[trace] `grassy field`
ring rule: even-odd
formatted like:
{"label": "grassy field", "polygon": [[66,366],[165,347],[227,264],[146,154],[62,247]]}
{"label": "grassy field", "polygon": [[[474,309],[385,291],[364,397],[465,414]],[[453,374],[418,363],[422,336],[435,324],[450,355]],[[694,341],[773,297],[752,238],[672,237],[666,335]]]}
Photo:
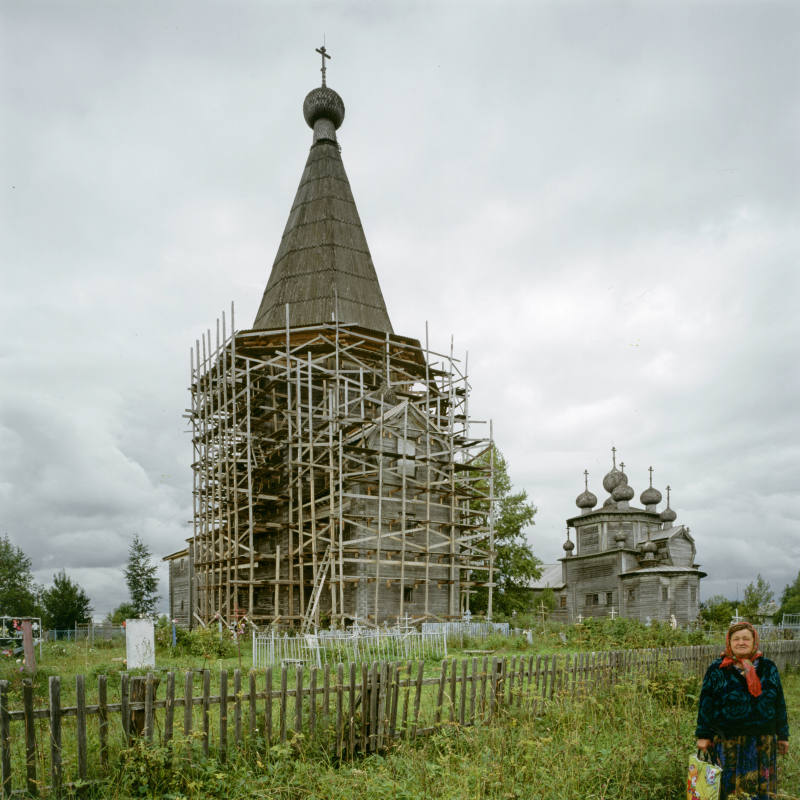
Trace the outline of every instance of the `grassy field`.
{"label": "grassy field", "polygon": [[[565,697],[557,699],[539,716],[523,714],[501,716],[494,725],[469,729],[447,724],[438,732],[414,745],[401,743],[384,754],[340,765],[299,738],[285,745],[273,747],[267,758],[261,753],[245,753],[223,767],[211,760],[190,769],[169,769],[164,750],[129,752],[111,779],[94,796],[123,799],[138,797],[191,798],[306,798],[312,800],[348,798],[414,800],[425,798],[479,798],[549,800],[683,800],[687,756],[692,751],[697,682],[667,674],[659,676],[644,692],[627,682],[583,699]],[[800,797],[800,764],[796,753],[781,759],[780,790],[788,797]],[[800,675],[784,676],[789,708],[800,708]]]}
{"label": "grassy field", "polygon": [[[239,800],[246,798],[540,798],[606,798],[610,800],[682,800],[687,757],[692,749],[698,679],[664,671],[643,688],[624,682],[584,698],[560,696],[537,716],[521,711],[503,714],[490,726],[464,727],[447,724],[432,736],[397,744],[384,753],[338,764],[321,746],[300,736],[269,748],[257,736],[222,766],[214,757],[189,764],[183,756],[189,743],[177,737],[173,748],[153,747],[114,751],[110,771],[102,784],[85,786],[81,796],[124,799],[141,797],[179,799],[216,797]],[[656,626],[647,628],[623,620],[605,620],[568,630],[549,626],[538,631],[533,648],[522,637],[463,643],[465,648],[493,649],[494,655],[542,653],[704,643],[697,633],[683,633]],[[35,681],[36,706],[46,706],[48,676],[61,674],[64,705],[74,699],[74,674],[85,674],[90,692],[98,674],[108,674],[110,700],[118,689],[124,648],[57,643],[45,645]],[[215,636],[204,635],[175,651],[162,647],[157,652],[158,671],[209,668],[213,675],[240,667],[239,655],[229,642],[220,644]],[[782,793],[800,799],[800,760],[795,742],[794,753],[780,762]],[[23,675],[14,661],[0,661],[0,679],[11,681],[10,707],[19,709]],[[789,709],[796,722],[800,705],[800,674],[783,676]],[[241,665],[244,672],[252,666],[249,642],[242,643]],[[438,662],[429,662],[426,674],[439,673]],[[462,653],[458,647],[449,654],[458,658]]]}

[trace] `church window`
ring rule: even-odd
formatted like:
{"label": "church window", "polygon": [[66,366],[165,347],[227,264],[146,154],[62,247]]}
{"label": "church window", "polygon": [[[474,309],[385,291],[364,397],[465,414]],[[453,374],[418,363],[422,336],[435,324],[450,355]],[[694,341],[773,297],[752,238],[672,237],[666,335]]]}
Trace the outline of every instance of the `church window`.
{"label": "church window", "polygon": [[567,606],[567,599],[566,595],[561,595],[560,598],[560,608],[566,608]]}
{"label": "church window", "polygon": [[669,598],[669,592],[668,587],[662,587],[662,601],[667,601]]}
{"label": "church window", "polygon": [[413,587],[409,586],[403,588],[403,599],[404,603],[409,603],[413,602]]}
{"label": "church window", "polygon": [[613,592],[606,592],[606,605],[611,606],[613,605]]}
{"label": "church window", "polygon": [[596,593],[592,593],[590,594],[586,594],[585,599],[585,606],[595,606],[599,605],[599,595]]}
{"label": "church window", "polygon": [[635,589],[631,588],[632,589],[628,589],[628,601],[635,601],[636,597],[636,594]]}
{"label": "church window", "polygon": [[697,592],[696,588],[692,587],[690,590],[690,600],[694,603],[697,599]]}

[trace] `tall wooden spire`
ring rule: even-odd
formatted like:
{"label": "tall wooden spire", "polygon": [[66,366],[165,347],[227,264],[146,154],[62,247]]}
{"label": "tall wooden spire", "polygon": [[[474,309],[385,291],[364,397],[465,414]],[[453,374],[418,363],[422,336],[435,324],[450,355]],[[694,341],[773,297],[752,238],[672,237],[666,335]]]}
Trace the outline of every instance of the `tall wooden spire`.
{"label": "tall wooden spire", "polygon": [[339,95],[324,85],[311,91],[305,99],[303,109],[306,122],[314,130],[313,142],[260,306],[253,325],[254,329],[280,329],[286,325],[286,304],[289,304],[289,324],[293,327],[324,323],[336,320],[383,332],[393,332],[374,266],[336,140],[336,132],[344,117],[344,105]]}

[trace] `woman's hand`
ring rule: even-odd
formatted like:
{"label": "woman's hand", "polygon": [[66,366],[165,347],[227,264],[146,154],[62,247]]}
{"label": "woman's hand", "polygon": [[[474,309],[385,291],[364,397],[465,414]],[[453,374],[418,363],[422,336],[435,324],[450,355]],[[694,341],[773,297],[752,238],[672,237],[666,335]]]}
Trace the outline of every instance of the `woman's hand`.
{"label": "woman's hand", "polygon": [[777,745],[777,749],[779,754],[784,755],[788,755],[789,749],[789,744],[788,740],[778,740]]}
{"label": "woman's hand", "polygon": [[[712,739],[697,739],[696,742],[697,748],[702,751],[707,751],[712,745]],[[788,748],[788,743],[786,743],[786,744]]]}

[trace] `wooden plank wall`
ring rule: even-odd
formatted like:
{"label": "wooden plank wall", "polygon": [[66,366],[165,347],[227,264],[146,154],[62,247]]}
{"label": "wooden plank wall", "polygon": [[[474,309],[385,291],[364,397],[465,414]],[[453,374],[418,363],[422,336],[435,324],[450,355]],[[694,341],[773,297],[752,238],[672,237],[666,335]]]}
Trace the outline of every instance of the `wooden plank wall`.
{"label": "wooden plank wall", "polygon": [[[104,775],[109,766],[110,738],[117,750],[138,740],[169,746],[182,734],[187,758],[214,755],[224,763],[231,748],[257,748],[268,758],[271,745],[287,742],[297,731],[323,744],[340,760],[380,750],[396,740],[413,740],[445,724],[472,725],[489,723],[502,710],[536,711],[556,695],[588,693],[622,679],[645,679],[665,668],[678,665],[701,676],[718,651],[712,646],[579,653],[445,659],[434,674],[424,675],[425,662],[356,664],[306,668],[300,663],[244,673],[221,670],[215,683],[218,693],[212,695],[210,670],[186,671],[181,682],[177,674],[120,677],[119,701],[108,702],[107,677],[98,675],[96,702],[87,703],[85,676],[75,676],[74,705],[61,705],[62,678],[49,677],[49,706],[35,709],[33,688],[29,680],[23,684],[22,709],[9,708],[9,683],[0,680],[0,796],[8,797],[20,790],[56,798],[78,780]],[[780,664],[800,664],[800,641],[770,642],[768,656]],[[70,776],[65,776],[65,752],[69,755]],[[70,721],[68,740],[64,720]]]}

